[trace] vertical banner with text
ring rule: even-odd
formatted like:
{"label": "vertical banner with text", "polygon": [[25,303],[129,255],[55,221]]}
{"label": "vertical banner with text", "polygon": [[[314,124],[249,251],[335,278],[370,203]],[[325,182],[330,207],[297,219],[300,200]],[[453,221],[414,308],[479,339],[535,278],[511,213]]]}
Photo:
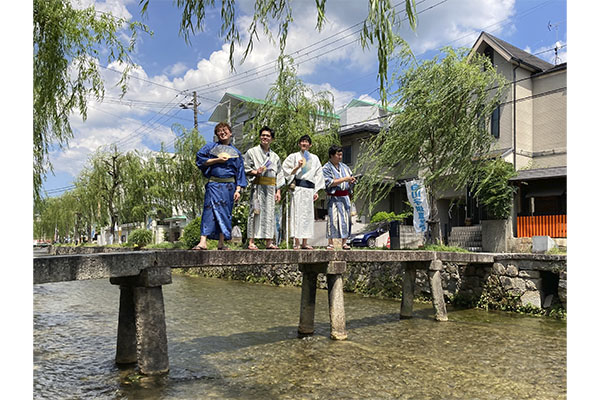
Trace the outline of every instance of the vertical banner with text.
{"label": "vertical banner with text", "polygon": [[422,180],[414,180],[406,182],[406,185],[408,198],[413,208],[413,223],[416,233],[424,233],[427,229],[427,220],[429,217],[429,208],[426,191],[424,186]]}

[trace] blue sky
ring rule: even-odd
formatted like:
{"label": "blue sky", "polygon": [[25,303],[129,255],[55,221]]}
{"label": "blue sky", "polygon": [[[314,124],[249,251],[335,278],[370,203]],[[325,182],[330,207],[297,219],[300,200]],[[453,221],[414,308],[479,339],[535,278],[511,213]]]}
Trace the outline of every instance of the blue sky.
{"label": "blue sky", "polygon": [[[173,123],[190,128],[194,125],[192,110],[183,110],[177,105],[191,100],[191,89],[197,90],[200,102],[199,129],[208,140],[212,137],[212,123],[205,123],[225,92],[263,98],[276,76],[273,62],[278,54],[278,47],[263,36],[246,61],[231,73],[228,63],[228,47],[219,36],[220,26],[220,10],[208,10],[204,31],[196,34],[188,45],[179,34],[180,11],[171,0],[150,0],[147,16],[141,16],[138,0],[75,0],[82,6],[94,4],[98,10],[143,22],[155,33],[151,36],[141,33],[133,59],[139,66],[131,79],[128,93],[120,101],[119,90],[113,86],[118,77],[118,65],[107,65],[105,60],[100,59],[106,83],[106,95],[102,105],[91,101],[86,122],[76,115],[70,119],[76,135],[67,149],[57,149],[50,154],[55,173],[48,176],[43,186],[50,196],[59,194],[72,183],[90,155],[100,146],[116,142],[120,150],[158,150],[161,142],[169,144],[174,140]],[[414,54],[420,59],[433,57],[445,45],[471,47],[481,31],[485,31],[550,62],[554,62],[553,46],[567,44],[567,6],[564,0],[520,0],[417,0],[418,24],[414,33],[405,22],[399,32],[409,43]],[[361,26],[349,29],[366,17],[368,0],[328,0],[326,11],[328,22],[322,32],[315,31],[316,14],[313,0],[294,0],[292,4],[295,20],[288,36],[287,52],[298,62],[298,72],[303,81],[315,90],[329,90],[334,94],[336,110],[354,98],[378,101],[377,58],[373,49],[362,49],[356,32]],[[244,45],[254,1],[237,1],[238,11],[237,21]],[[567,61],[567,46],[558,53],[562,62]],[[236,52],[236,63],[241,60],[240,52]]]}

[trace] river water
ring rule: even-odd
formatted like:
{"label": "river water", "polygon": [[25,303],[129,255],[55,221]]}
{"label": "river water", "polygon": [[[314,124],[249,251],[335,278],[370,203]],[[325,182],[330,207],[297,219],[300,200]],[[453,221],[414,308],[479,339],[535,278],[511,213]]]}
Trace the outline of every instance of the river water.
{"label": "river water", "polygon": [[119,368],[114,364],[119,298],[119,289],[105,280],[54,283],[34,286],[34,399],[387,399],[566,399],[566,323],[550,319],[478,310],[449,310],[449,322],[435,322],[431,304],[415,304],[414,319],[399,320],[400,302],[345,293],[348,341],[330,341],[326,290],[317,291],[316,332],[311,338],[298,339],[296,334],[300,307],[300,288],[270,286],[233,281],[173,275],[173,284],[163,287],[169,346],[170,370],[168,376],[157,378],[140,377],[133,368]]}

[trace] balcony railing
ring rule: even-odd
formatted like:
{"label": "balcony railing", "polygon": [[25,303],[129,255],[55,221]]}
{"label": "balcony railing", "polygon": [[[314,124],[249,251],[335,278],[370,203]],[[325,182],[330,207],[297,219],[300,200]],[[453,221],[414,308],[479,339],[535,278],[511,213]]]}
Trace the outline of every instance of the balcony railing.
{"label": "balcony railing", "polygon": [[567,238],[567,215],[543,215],[541,216],[517,216],[517,237],[548,236],[555,238]]}

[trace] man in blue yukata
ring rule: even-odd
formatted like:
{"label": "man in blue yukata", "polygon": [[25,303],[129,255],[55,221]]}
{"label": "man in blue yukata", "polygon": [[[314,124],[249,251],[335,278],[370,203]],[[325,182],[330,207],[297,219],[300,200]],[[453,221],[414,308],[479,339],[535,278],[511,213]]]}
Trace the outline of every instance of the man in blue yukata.
{"label": "man in blue yukata", "polygon": [[350,196],[356,179],[347,165],[342,162],[343,154],[342,148],[336,145],[332,145],[329,150],[329,160],[322,168],[328,201],[327,203],[328,219],[326,234],[328,241],[327,249],[334,249],[333,239],[343,239],[343,249],[351,249],[344,241],[348,238],[351,232],[351,207]]}
{"label": "man in blue yukata", "polygon": [[247,186],[242,153],[230,143],[232,135],[231,128],[228,124],[221,122],[215,126],[214,132],[219,142],[208,143],[198,151],[196,157],[196,165],[208,180],[205,189],[205,194],[201,225],[201,241],[192,249],[199,250],[207,250],[207,238],[218,240],[218,250],[224,250],[228,249],[224,246],[224,240],[230,240],[231,238],[233,204],[239,200],[242,188]]}

